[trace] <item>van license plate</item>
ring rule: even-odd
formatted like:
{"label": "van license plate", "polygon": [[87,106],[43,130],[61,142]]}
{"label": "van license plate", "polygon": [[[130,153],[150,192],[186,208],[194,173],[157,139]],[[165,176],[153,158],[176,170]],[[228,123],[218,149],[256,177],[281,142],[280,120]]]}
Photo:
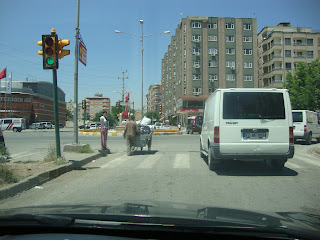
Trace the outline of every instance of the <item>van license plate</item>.
{"label": "van license plate", "polygon": [[243,133],[243,138],[246,139],[266,139],[266,133]]}

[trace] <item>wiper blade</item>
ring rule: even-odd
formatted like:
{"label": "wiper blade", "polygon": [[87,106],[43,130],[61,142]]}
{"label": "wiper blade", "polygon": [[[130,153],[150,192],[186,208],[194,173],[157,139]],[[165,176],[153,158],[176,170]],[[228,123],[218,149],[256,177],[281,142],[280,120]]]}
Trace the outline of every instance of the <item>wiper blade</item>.
{"label": "wiper blade", "polygon": [[64,216],[47,214],[15,214],[17,215],[5,216],[6,217],[1,216],[0,219],[0,226],[10,225],[31,224],[31,223],[52,225],[61,226],[66,226],[74,223],[74,218]]}

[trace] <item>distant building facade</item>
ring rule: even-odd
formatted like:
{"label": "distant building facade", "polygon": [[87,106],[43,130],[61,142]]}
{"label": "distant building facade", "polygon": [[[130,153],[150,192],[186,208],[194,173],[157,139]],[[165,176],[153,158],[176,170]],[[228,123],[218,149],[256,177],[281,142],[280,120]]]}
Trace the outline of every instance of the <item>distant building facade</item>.
{"label": "distant building facade", "polygon": [[[86,104],[86,111],[85,115],[87,120],[91,120],[95,117],[98,112],[105,110],[108,112],[109,112],[111,108],[110,105],[110,98],[104,97],[101,95],[92,97],[87,97],[85,98]],[[83,111],[82,109],[82,113],[83,115]]]}
{"label": "distant building facade", "polygon": [[159,104],[161,104],[161,98],[162,86],[159,84],[153,84],[155,85],[150,85],[148,92],[147,96],[146,94],[147,102],[147,112],[153,112],[159,110]]}
{"label": "distant building facade", "polygon": [[181,19],[175,34],[171,39],[171,42],[162,60],[162,74],[161,78],[163,111],[164,115],[168,118],[177,117],[179,122],[186,123],[188,116],[195,115],[203,115],[203,110],[204,102],[215,89],[220,88],[249,88],[258,87],[258,65],[257,42],[257,22],[255,18],[208,17],[189,17]]}
{"label": "distant building facade", "polygon": [[[0,118],[11,117],[18,117],[25,118],[28,124],[35,122],[39,122],[43,121],[48,122],[55,124],[54,117],[53,86],[53,83],[42,81],[37,82],[35,81],[12,81],[12,85],[11,94],[6,94],[6,87],[5,89],[6,82],[2,80],[1,83],[0,114]],[[66,118],[66,111],[65,94],[58,86],[58,101],[59,123],[65,124]]]}
{"label": "distant building facade", "polygon": [[314,33],[310,27],[293,27],[288,23],[280,23],[276,26],[269,26],[265,27],[258,33],[259,63],[259,87],[278,88],[283,88],[283,83],[286,79],[286,74],[293,71],[296,67],[298,62],[303,62],[310,63],[315,59],[320,57],[320,32],[316,32]]}

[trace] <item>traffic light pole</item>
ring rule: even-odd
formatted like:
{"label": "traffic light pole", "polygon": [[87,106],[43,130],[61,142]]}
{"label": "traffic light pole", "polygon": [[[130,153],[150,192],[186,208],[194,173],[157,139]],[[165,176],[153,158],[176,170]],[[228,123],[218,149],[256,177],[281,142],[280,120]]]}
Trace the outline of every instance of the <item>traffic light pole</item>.
{"label": "traffic light pole", "polygon": [[58,101],[57,84],[57,71],[56,69],[52,69],[53,73],[53,89],[54,107],[54,117],[55,127],[56,145],[56,153],[57,157],[61,157],[60,142],[59,125],[59,120],[58,105]]}

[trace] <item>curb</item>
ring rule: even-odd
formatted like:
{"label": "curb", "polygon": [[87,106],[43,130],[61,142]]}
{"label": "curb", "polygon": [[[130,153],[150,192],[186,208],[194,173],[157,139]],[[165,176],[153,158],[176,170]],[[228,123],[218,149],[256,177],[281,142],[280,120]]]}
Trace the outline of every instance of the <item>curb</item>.
{"label": "curb", "polygon": [[103,155],[99,153],[94,155],[78,161],[72,160],[67,164],[62,166],[59,166],[53,169],[27,178],[22,180],[17,183],[4,187],[0,189],[0,200],[11,197],[21,192],[43,184],[55,178],[56,178],[65,173],[78,169],[92,161],[101,157]]}

